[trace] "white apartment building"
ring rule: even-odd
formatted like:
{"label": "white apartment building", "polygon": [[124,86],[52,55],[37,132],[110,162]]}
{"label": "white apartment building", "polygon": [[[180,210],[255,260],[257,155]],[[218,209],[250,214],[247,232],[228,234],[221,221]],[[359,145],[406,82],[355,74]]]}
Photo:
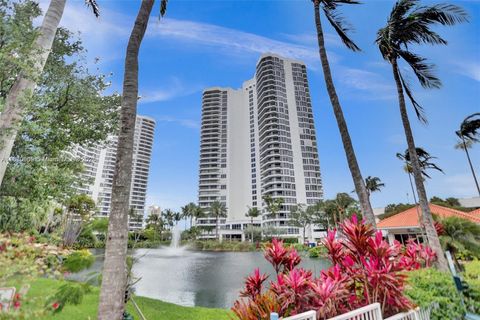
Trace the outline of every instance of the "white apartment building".
{"label": "white apartment building", "polygon": [[[243,231],[252,221],[245,216],[249,207],[256,207],[262,210],[263,216],[255,220],[254,225],[270,226],[280,230],[282,236],[299,236],[300,230],[296,227],[292,227],[289,222],[289,214],[292,207],[298,204],[312,204],[322,199],[323,195],[315,130],[306,67],[302,62],[288,59],[272,54],[263,54],[257,63],[255,77],[243,83],[242,89],[214,87],[206,89],[203,93],[198,205],[207,211],[213,201],[223,202],[227,206],[228,218],[220,220],[222,237],[229,239],[244,239]],[[284,199],[284,205],[274,218],[267,215],[262,198],[266,195]],[[196,220],[197,225],[215,227],[216,218],[210,217]]]}
{"label": "white apartment building", "polygon": [[[98,205],[98,214],[105,217],[109,216],[111,206],[112,186],[115,167],[117,149],[118,137],[113,135],[108,138],[106,143],[96,145],[89,147],[83,147],[77,146],[73,151],[73,155],[80,158],[84,164],[85,170],[82,177],[88,183],[78,187],[79,191],[92,197]],[[143,116],[137,116],[135,128],[133,159],[133,164],[132,181],[130,195],[130,207],[139,218],[131,218],[129,222],[130,229],[139,229],[143,227],[143,220],[145,209],[145,204],[150,162],[153,143],[155,124],[155,120],[149,117]]]}

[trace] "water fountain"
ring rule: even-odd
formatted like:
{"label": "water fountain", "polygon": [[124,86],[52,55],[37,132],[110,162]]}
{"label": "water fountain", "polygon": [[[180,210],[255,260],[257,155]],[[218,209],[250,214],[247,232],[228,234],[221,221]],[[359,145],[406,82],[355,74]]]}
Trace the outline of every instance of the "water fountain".
{"label": "water fountain", "polygon": [[181,232],[181,230],[177,227],[179,226],[174,226],[172,229],[171,234],[172,232],[172,237],[170,245],[171,250],[172,249],[176,249],[180,248]]}
{"label": "water fountain", "polygon": [[182,231],[178,226],[174,226],[171,230],[171,242],[169,247],[160,247],[161,251],[160,252],[161,255],[172,257],[182,256],[183,255],[186,248],[185,246],[182,247],[180,243],[181,239],[181,235]]}

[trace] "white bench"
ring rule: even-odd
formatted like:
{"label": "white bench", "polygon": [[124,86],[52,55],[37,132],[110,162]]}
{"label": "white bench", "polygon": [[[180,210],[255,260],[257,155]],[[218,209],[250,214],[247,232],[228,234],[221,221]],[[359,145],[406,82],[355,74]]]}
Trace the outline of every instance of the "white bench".
{"label": "white bench", "polygon": [[[329,320],[429,320],[431,312],[433,305],[425,309],[419,309],[419,308],[402,313],[397,314],[388,318],[384,319],[383,318],[381,310],[381,307],[379,303],[374,303],[338,316],[328,319]],[[297,315],[285,318],[282,318],[282,320],[316,320],[316,311],[309,311]],[[278,320],[278,314],[272,314],[271,320]]]}

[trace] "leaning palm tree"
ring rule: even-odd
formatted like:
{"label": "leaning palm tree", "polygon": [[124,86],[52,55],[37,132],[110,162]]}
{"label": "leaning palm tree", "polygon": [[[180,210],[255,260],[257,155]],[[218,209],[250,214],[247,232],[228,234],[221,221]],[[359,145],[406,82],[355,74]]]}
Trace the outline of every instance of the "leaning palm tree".
{"label": "leaning palm tree", "polygon": [[380,189],[385,187],[385,185],[382,181],[381,183],[381,179],[377,177],[368,176],[365,180],[365,183],[367,191],[369,195],[369,196],[374,192],[379,192],[382,190]]}
{"label": "leaning palm tree", "polygon": [[349,50],[356,51],[360,51],[359,47],[348,37],[347,33],[349,29],[344,20],[337,11],[338,7],[343,4],[359,4],[354,0],[313,0],[315,18],[320,58],[327,89],[340,133],[348,164],[353,180],[356,192],[360,201],[361,208],[367,221],[375,227],[376,226],[374,213],[369,199],[369,195],[362,177],[361,173],[344,116],[336,91],[331,73],[330,67],[324,41],[324,36],[320,16],[320,7],[321,7],[327,19]]}
{"label": "leaning palm tree", "polygon": [[465,151],[467,158],[477,190],[480,196],[480,188],[479,183],[476,176],[474,168],[472,164],[468,150],[474,143],[480,141],[480,113],[474,113],[464,119],[460,126],[460,130],[456,131],[456,135],[461,139],[461,143],[455,148],[459,149],[463,149]]}
{"label": "leaning palm tree", "polygon": [[261,211],[256,207],[249,207],[248,211],[246,215],[246,216],[251,218],[251,240],[253,243],[253,237],[254,233],[253,226],[253,220],[261,215]]}
{"label": "leaning palm tree", "polygon": [[378,31],[376,42],[384,59],[391,64],[394,78],[396,83],[401,117],[405,133],[412,166],[412,170],[422,212],[422,219],[430,245],[437,255],[440,268],[448,271],[448,265],[443,253],[428,204],[428,200],[423,182],[421,167],[416,151],[415,143],[408,116],[404,94],[408,96],[419,120],[426,123],[426,119],[422,107],[414,98],[411,90],[401,73],[398,64],[399,60],[404,60],[412,69],[423,88],[440,88],[441,80],[434,75],[431,64],[426,63],[426,59],[412,52],[411,45],[420,44],[443,44],[447,43],[440,35],[431,29],[433,24],[450,25],[467,21],[467,14],[463,9],[455,5],[443,4],[419,6],[419,0],[398,0],[392,10],[386,26]]}
{"label": "leaning palm tree", "polygon": [[216,218],[216,239],[219,240],[219,222],[220,218],[223,218],[227,217],[227,209],[224,203],[217,201],[215,201],[211,203],[210,208],[210,215]]}
{"label": "leaning palm tree", "polygon": [[[112,206],[109,221],[108,234],[106,243],[104,267],[102,274],[102,281],[98,313],[98,320],[122,319],[125,306],[125,291],[127,287],[127,269],[126,265],[128,232],[128,218],[130,191],[132,176],[132,162],[134,134],[138,95],[138,57],[141,43],[145,34],[151,12],[154,4],[154,0],[143,0],[137,16],[127,45],[124,69],[123,91],[120,115],[120,125],[115,171],[112,186]],[[165,15],[167,0],[161,0],[160,15]]]}
{"label": "leaning palm tree", "polygon": [[[28,75],[24,72],[19,73],[8,93],[6,98],[3,112],[0,115],[0,186],[2,183],[6,169],[18,132],[20,123],[23,119],[26,106],[25,99],[25,95],[30,93],[35,89],[38,76],[42,73],[52,47],[56,32],[64,11],[66,0],[51,0],[49,7],[47,10],[41,26],[39,29],[39,34],[32,48],[31,59],[33,62],[33,72]],[[92,8],[95,16],[99,17],[99,9],[95,0],[85,0],[86,4]]]}

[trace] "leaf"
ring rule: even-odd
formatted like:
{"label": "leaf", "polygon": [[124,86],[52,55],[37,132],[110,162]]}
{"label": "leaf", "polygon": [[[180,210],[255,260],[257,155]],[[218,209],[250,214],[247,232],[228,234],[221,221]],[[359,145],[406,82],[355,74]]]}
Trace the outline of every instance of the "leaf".
{"label": "leaf", "polygon": [[361,51],[361,49],[349,38],[347,34],[351,29],[351,28],[340,14],[334,11],[334,9],[329,9],[325,6],[323,9],[326,16],[328,20],[339,36],[344,44],[352,51]]}
{"label": "leaf", "polygon": [[425,112],[423,108],[414,98],[410,88],[407,82],[406,82],[401,74],[400,70],[398,70],[398,71],[401,81],[403,87],[414,108],[414,110],[419,121],[424,124],[428,124],[428,121],[425,115]]}

